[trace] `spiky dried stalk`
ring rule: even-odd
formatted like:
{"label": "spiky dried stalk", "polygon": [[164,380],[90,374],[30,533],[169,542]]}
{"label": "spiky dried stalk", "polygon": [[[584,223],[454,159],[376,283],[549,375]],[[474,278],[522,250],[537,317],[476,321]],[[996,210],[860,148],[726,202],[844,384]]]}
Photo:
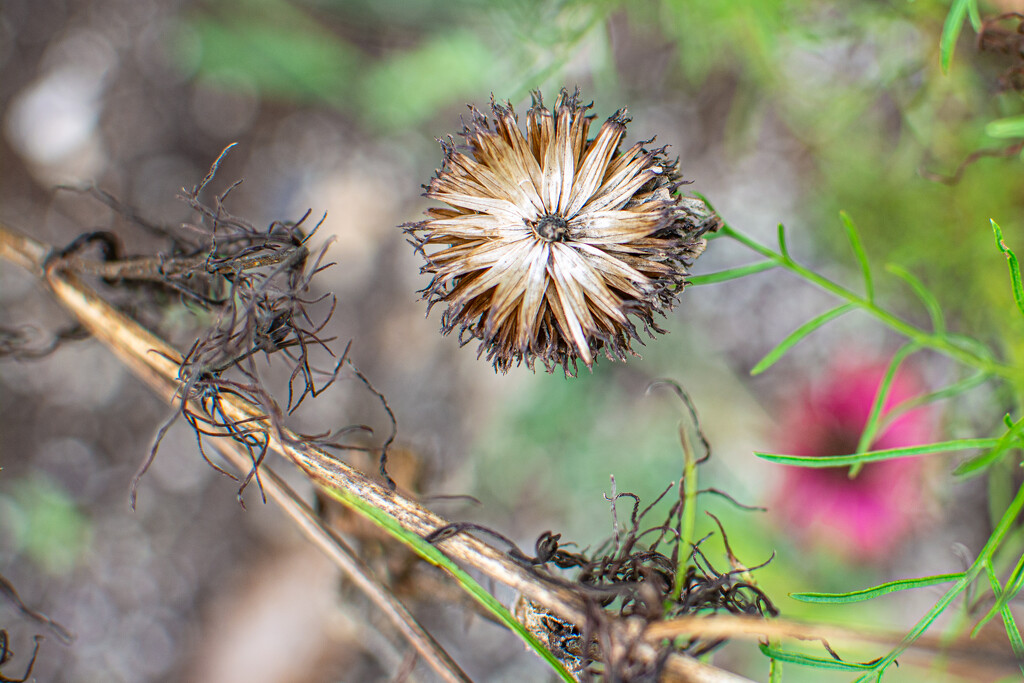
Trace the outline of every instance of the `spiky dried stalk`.
{"label": "spiky dried stalk", "polygon": [[621,108],[602,125],[594,138],[588,139],[592,105],[581,105],[579,94],[562,89],[550,111],[537,91],[527,116],[525,137],[511,106],[491,102],[492,121],[474,107],[461,135],[467,146],[457,146],[452,138],[440,142],[445,160],[424,194],[452,207],[428,209],[426,220],[404,226],[428,262],[421,271],[434,277],[422,293],[430,307],[442,301],[447,305],[441,323],[445,335],[458,328],[461,344],[479,338],[481,353],[502,373],[524,361],[532,370],[538,358],[549,372],[560,366],[568,375],[575,372],[577,359],[590,368],[599,352],[619,361],[635,354],[630,343],[641,340],[633,317],[647,333],[662,332],[654,318],[672,308],[686,283],[687,269],[706,246],[703,234],[718,227],[720,221],[702,200],[677,194],[682,182],[677,163],[665,157],[665,147],[647,149],[650,139],[620,150],[629,117]]}

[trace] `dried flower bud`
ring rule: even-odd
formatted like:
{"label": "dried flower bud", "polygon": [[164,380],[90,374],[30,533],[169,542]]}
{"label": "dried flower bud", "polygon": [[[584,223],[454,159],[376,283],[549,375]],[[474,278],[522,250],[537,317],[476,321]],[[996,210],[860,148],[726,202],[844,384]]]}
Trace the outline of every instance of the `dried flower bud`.
{"label": "dried flower bud", "polygon": [[527,116],[525,138],[511,107],[492,102],[493,121],[471,106],[471,118],[461,134],[467,146],[457,146],[451,138],[440,142],[445,160],[424,195],[453,207],[428,209],[426,220],[404,226],[427,261],[421,271],[434,277],[422,294],[429,304],[447,303],[441,326],[445,335],[458,327],[460,343],[481,339],[480,349],[500,372],[524,361],[532,370],[538,358],[550,373],[558,365],[569,375],[575,372],[577,358],[590,368],[597,352],[625,361],[633,340],[640,340],[633,315],[648,333],[660,332],[653,315],[671,309],[685,284],[686,269],[707,245],[701,235],[718,227],[718,219],[702,200],[675,194],[681,182],[677,163],[665,158],[665,148],[645,149],[646,140],[619,151],[628,119],[625,108],[611,116],[592,139],[588,139],[592,105],[580,105],[578,91],[571,96],[564,88],[549,111],[537,91]]}

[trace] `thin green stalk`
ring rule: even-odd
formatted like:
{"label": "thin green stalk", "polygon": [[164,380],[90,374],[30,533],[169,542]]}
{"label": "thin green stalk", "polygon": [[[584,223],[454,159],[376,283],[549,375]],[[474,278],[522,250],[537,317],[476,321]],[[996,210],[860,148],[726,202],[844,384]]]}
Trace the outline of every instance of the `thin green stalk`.
{"label": "thin green stalk", "polygon": [[724,236],[728,236],[771,261],[838,297],[859,307],[893,330],[905,336],[917,344],[940,352],[962,363],[982,370],[987,373],[1011,379],[1017,378],[1020,374],[1019,369],[992,360],[951,343],[945,335],[924,331],[894,316],[866,298],[826,278],[803,266],[785,255],[781,254],[724,224],[719,232]]}
{"label": "thin green stalk", "polygon": [[698,486],[696,460],[688,431],[685,426],[680,425],[680,435],[684,458],[683,479],[681,483],[683,490],[683,508],[681,514],[681,535],[679,549],[679,561],[677,567],[677,573],[672,595],[673,601],[678,601],[681,595],[688,564],[683,556],[684,551],[689,551],[693,546],[695,538],[696,515]]}

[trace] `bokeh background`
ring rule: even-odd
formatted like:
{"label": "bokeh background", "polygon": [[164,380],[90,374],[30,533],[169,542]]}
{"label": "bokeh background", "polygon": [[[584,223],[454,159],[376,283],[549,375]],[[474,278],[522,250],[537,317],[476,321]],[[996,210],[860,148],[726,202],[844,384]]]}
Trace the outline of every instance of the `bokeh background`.
{"label": "bokeh background", "polygon": [[[735,552],[749,566],[774,558],[755,578],[786,616],[900,630],[915,622],[939,594],[928,589],[854,607],[810,608],[786,597],[792,591],[845,591],[907,576],[957,571],[984,542],[1016,471],[1000,467],[989,477],[953,481],[953,457],[925,458],[850,480],[834,471],[803,475],[756,460],[753,450],[827,455],[851,451],[886,362],[901,341],[861,314],[842,317],[803,342],[767,373],[751,378],[752,366],[792,329],[834,304],[829,296],[783,272],[688,289],[663,325],[669,330],[626,365],[604,361],[574,379],[517,369],[502,377],[439,330],[439,311],[426,318],[417,293],[427,282],[398,225],[416,219],[429,204],[419,195],[441,159],[435,139],[457,132],[468,102],[485,108],[492,95],[525,111],[531,91],[579,87],[601,120],[624,105],[630,111],[629,142],[654,136],[679,156],[683,173],[733,227],[768,243],[784,222],[793,254],[836,280],[855,285],[859,271],[838,217],[843,209],[854,219],[878,274],[890,262],[905,267],[936,292],[953,328],[976,336],[1016,359],[1024,348],[1003,259],[993,244],[988,219],[999,221],[1011,245],[1024,246],[1022,163],[1015,155],[978,159],[953,183],[944,182],[971,153],[1013,144],[984,134],[987,122],[1021,112],[1019,21],[999,23],[1000,39],[979,45],[968,26],[948,74],[940,72],[938,44],[948,5],[942,2],[643,1],[639,2],[320,0],[4,0],[0,5],[0,220],[55,245],[97,228],[117,230],[131,253],[146,253],[152,238],[121,212],[58,185],[96,183],[151,223],[176,224],[193,218],[176,194],[199,181],[223,147],[238,142],[220,170],[220,188],[241,177],[228,206],[258,224],[327,213],[320,237],[335,239],[318,287],[339,297],[331,331],[396,412],[400,449],[422,494],[473,494],[482,504],[438,500],[439,513],[492,526],[528,548],[545,529],[592,547],[611,534],[610,486],[652,500],[681,473],[680,405],[669,392],[645,390],[657,378],[674,378],[692,395],[713,450],[700,482],[769,512],[742,511],[711,495],[701,501],[722,519]],[[203,463],[187,430],[173,428],[141,490],[137,512],[128,510],[128,483],[169,410],[94,341],[68,343],[46,359],[0,361],[0,570],[29,602],[77,634],[71,647],[47,637],[34,672],[40,681],[386,681],[402,671],[406,645],[252,489],[244,511],[235,500],[236,485]],[[473,677],[495,681],[542,680],[545,668],[501,629],[414,585],[407,600]],[[904,417],[886,436],[892,446],[990,434],[1011,402],[983,386],[955,401]],[[29,275],[0,262],[0,314],[4,325],[33,325],[41,339],[70,322]],[[386,435],[387,417],[359,383],[349,379],[299,416],[301,428],[367,422]],[[905,397],[941,386],[962,375],[941,357],[915,356],[898,383]],[[27,658],[36,627],[0,603],[0,627],[10,630],[16,658],[2,673],[13,677]],[[924,325],[928,318],[900,279],[880,275],[879,298],[900,315]],[[739,246],[717,239],[693,268],[697,275],[755,260]],[[768,664],[753,646],[729,646],[716,662],[761,681]],[[194,323],[184,308],[171,307],[154,325],[186,347]],[[977,671],[935,670],[919,675],[906,667],[891,674],[897,680],[988,680]],[[789,666],[784,680],[824,681],[826,674]],[[1005,2],[981,5],[986,18],[1015,8]],[[706,546],[724,568],[720,538]],[[421,664],[409,680],[433,680]],[[863,661],[884,652],[842,652]]]}

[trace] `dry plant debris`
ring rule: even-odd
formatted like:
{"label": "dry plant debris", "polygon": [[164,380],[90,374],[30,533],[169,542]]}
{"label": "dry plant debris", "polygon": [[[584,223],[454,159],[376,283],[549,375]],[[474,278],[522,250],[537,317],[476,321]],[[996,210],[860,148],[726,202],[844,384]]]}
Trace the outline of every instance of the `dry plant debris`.
{"label": "dry plant debris", "polygon": [[[694,634],[662,641],[656,658],[640,657],[634,648],[648,641],[646,630],[654,624],[687,617],[727,614],[763,619],[780,614],[770,598],[757,586],[751,574],[772,560],[753,567],[744,566],[734,555],[721,522],[715,518],[730,566],[727,571],[716,568],[702,548],[711,535],[689,543],[684,537],[684,509],[688,503],[684,482],[670,484],[656,499],[644,507],[636,494],[616,491],[613,477],[610,501],[614,534],[594,550],[576,550],[573,543],[563,542],[561,535],[547,530],[537,538],[532,555],[523,551],[515,542],[493,529],[467,522],[452,523],[427,536],[427,540],[436,543],[462,533],[477,532],[497,539],[509,547],[508,556],[535,575],[539,581],[552,582],[583,600],[586,619],[579,627],[524,596],[515,605],[516,614],[576,677],[586,681],[598,674],[611,681],[660,681],[670,654],[680,654],[696,657],[712,652],[726,641],[725,637],[706,639]],[[705,454],[696,464],[708,461],[710,446],[701,431],[691,401],[677,384],[669,382],[691,413]],[[653,511],[673,491],[679,493],[659,523],[649,523]],[[628,524],[619,523],[617,504],[621,500],[632,501]],[[717,490],[705,489],[696,493],[720,495],[741,508],[750,509]],[[620,629],[624,623],[626,636],[624,640]]]}
{"label": "dry plant debris", "polygon": [[[296,222],[276,221],[263,229],[225,209],[225,201],[240,182],[234,182],[208,205],[201,199],[231,147],[221,153],[203,180],[180,196],[197,214],[197,220],[173,230],[147,223],[106,193],[93,187],[85,190],[141,226],[170,240],[169,249],[154,256],[124,258],[118,237],[106,231],[86,233],[46,259],[45,270],[96,276],[111,284],[131,283],[135,297],[132,308],[159,307],[168,290],[201,311],[212,321],[183,356],[178,373],[177,410],[160,429],[151,450],[138,469],[131,486],[130,501],[134,508],[139,482],[155,458],[164,435],[180,416],[194,431],[201,456],[213,467],[230,478],[237,478],[208,456],[202,438],[209,436],[228,436],[246,448],[252,466],[239,482],[238,501],[252,480],[260,484],[260,466],[268,451],[270,437],[264,420],[268,420],[280,437],[285,417],[295,411],[309,397],[317,398],[347,367],[381,403],[391,419],[392,433],[381,449],[381,472],[386,477],[386,454],[395,433],[394,417],[386,401],[349,359],[347,346],[338,357],[323,334],[336,308],[333,294],[312,295],[312,277],[334,264],[324,262],[329,242],[312,255],[306,245],[323,221],[306,230],[309,211]],[[290,370],[286,405],[279,404],[261,376],[254,357],[259,354],[285,356]],[[348,425],[323,433],[298,435],[301,442],[325,448],[365,450],[366,446],[344,443],[346,435],[372,431],[366,425]],[[233,395],[261,408],[261,416],[241,421],[228,418],[221,405],[225,395]],[[332,361],[332,368],[317,368],[313,359],[316,352]],[[100,259],[84,256],[89,247],[99,247]]]}

